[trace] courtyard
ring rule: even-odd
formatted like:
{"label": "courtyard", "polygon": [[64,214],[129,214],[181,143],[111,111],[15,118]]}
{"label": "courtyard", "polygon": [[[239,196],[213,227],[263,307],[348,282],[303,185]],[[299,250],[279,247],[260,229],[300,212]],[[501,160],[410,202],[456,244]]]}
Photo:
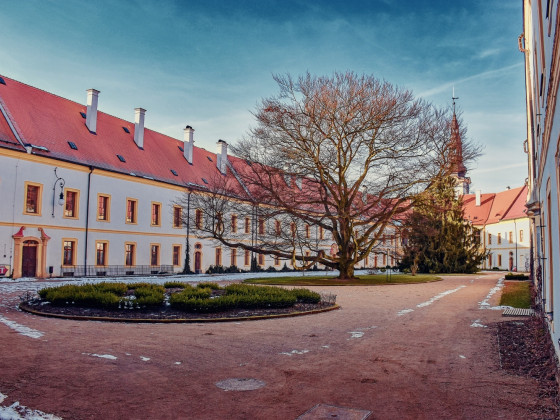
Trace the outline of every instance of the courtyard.
{"label": "courtyard", "polygon": [[57,281],[0,282],[0,406],[4,409],[17,403],[31,412],[40,411],[43,418],[84,419],[303,419],[320,418],[330,411],[342,418],[408,419],[433,418],[535,418],[535,407],[541,404],[534,379],[507,373],[500,365],[495,323],[503,321],[502,312],[497,307],[503,272],[443,277],[443,281],[425,284],[348,287],[309,287],[316,291],[336,294],[340,310],[292,318],[222,323],[169,324],[111,323],[44,318],[22,312],[16,309],[21,297]]}

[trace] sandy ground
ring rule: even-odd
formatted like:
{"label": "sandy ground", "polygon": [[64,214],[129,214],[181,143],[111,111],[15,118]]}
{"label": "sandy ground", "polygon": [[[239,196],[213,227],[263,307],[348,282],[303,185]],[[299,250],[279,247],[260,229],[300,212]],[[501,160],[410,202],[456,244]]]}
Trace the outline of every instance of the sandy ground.
{"label": "sandy ground", "polygon": [[[336,294],[342,309],[321,314],[292,318],[231,323],[179,324],[171,325],[110,323],[50,319],[19,312],[16,308],[20,294],[46,285],[38,282],[0,283],[0,406],[8,407],[16,402],[23,406],[66,419],[294,419],[307,413],[306,418],[324,418],[320,411],[308,412],[318,404],[370,412],[369,419],[500,418],[533,418],[532,409],[539,402],[536,387],[532,379],[507,374],[501,369],[493,323],[502,321],[501,310],[483,309],[497,304],[499,292],[489,297],[501,274],[451,276],[434,283],[392,286],[311,288]],[[230,390],[227,385],[237,384],[257,388],[252,390]],[[347,416],[341,410],[338,418],[364,418]]]}

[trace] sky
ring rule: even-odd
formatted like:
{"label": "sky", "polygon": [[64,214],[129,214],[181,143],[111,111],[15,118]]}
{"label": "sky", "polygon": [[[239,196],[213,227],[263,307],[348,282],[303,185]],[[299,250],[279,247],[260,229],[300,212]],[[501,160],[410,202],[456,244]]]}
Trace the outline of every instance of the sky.
{"label": "sky", "polygon": [[146,127],[179,139],[183,139],[183,128],[190,124],[195,130],[195,145],[214,152],[218,138],[234,144],[255,124],[252,112],[262,98],[274,95],[279,91],[272,75],[288,73],[296,77],[307,72],[320,76],[349,71],[373,75],[412,92],[439,107],[449,107],[454,90],[468,139],[483,146],[483,155],[467,167],[472,191],[494,192],[523,185],[527,176],[527,156],[522,150],[526,136],[524,74],[524,55],[518,50],[517,39],[522,31],[522,0],[346,0],[336,1],[282,0],[235,1],[223,0],[141,0],[135,1],[21,0],[3,3],[0,16],[0,74],[84,104],[88,88],[100,89],[99,110],[130,121],[134,121],[134,107],[146,108]]}

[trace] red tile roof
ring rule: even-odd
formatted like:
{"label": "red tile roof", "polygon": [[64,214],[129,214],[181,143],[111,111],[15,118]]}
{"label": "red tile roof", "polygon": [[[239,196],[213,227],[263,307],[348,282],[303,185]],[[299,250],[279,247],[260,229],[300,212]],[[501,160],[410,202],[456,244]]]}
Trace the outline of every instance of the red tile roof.
{"label": "red tile roof", "polygon": [[480,225],[498,222],[502,220],[509,220],[524,217],[526,217],[526,210],[525,206],[527,195],[527,187],[524,186],[496,193],[486,194],[481,194],[481,201],[480,206],[476,206],[476,194],[468,194],[463,196],[463,205],[465,218],[469,220],[475,225]]}
{"label": "red tile roof", "polygon": [[[134,142],[134,123],[110,115],[97,110],[97,132],[93,135],[86,127],[85,120],[80,113],[86,113],[86,106],[2,76],[7,85],[0,84],[0,101],[12,120],[16,125],[23,142],[42,147],[47,147],[48,151],[34,148],[33,153],[39,155],[116,172],[152,178],[164,182],[179,185],[193,184],[205,187],[203,178],[210,182],[221,174],[216,165],[216,154],[195,146],[193,152],[193,165],[188,163],[179,147],[183,147],[183,141],[165,135],[145,128],[143,150],[138,148]],[[2,114],[0,114],[0,140],[16,141]],[[72,149],[67,142],[72,142],[77,146],[77,150]],[[0,141],[0,147],[10,147],[7,143]],[[126,162],[120,161],[116,154],[123,156]],[[236,180],[229,170],[227,177]],[[129,133],[124,132],[123,126],[128,129]],[[173,175],[172,170],[176,171],[177,176]]]}

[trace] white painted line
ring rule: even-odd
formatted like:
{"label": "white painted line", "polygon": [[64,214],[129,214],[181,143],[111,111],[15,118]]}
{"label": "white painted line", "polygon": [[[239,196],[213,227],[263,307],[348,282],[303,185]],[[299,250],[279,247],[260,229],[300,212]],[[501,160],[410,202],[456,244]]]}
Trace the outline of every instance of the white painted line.
{"label": "white painted line", "polygon": [[81,353],[84,355],[101,358],[113,360],[117,360],[117,357],[109,354],[97,354],[85,353]]}
{"label": "white painted line", "polygon": [[399,311],[397,314],[397,316],[401,316],[414,311],[413,309],[406,309]]}
{"label": "white painted line", "polygon": [[486,297],[483,301],[479,302],[479,309],[500,310],[502,310],[510,308],[509,306],[490,306],[489,300],[493,297],[492,296],[502,289],[504,286],[504,277],[502,277],[497,281],[496,286],[491,289]]}
{"label": "white painted line", "polygon": [[445,291],[440,293],[429,300],[425,302],[423,302],[417,305],[417,308],[422,308],[428,306],[432,304],[438,300],[448,295],[456,292],[467,286],[466,285],[462,285],[458,287],[457,288]]}
{"label": "white painted line", "polygon": [[141,356],[140,355],[140,359],[143,361],[149,361],[150,359],[149,357]]}
{"label": "white painted line", "polygon": [[467,358],[463,355],[459,355],[460,358],[465,359]]}
{"label": "white painted line", "polygon": [[480,319],[478,319],[474,321],[473,322],[470,326],[476,328],[487,328],[487,326],[482,324]]}
{"label": "white painted line", "polygon": [[6,318],[0,315],[0,322],[4,324],[15,331],[20,334],[28,337],[37,339],[43,337],[44,333],[25,326],[17,323]]}
{"label": "white painted line", "polygon": [[360,331],[356,331],[352,332],[349,332],[347,333],[351,334],[351,339],[356,338],[362,338],[364,334],[364,332]]}
{"label": "white painted line", "polygon": [[293,350],[290,352],[282,352],[278,354],[280,354],[289,356],[296,355],[301,355],[309,352],[309,350]]}

